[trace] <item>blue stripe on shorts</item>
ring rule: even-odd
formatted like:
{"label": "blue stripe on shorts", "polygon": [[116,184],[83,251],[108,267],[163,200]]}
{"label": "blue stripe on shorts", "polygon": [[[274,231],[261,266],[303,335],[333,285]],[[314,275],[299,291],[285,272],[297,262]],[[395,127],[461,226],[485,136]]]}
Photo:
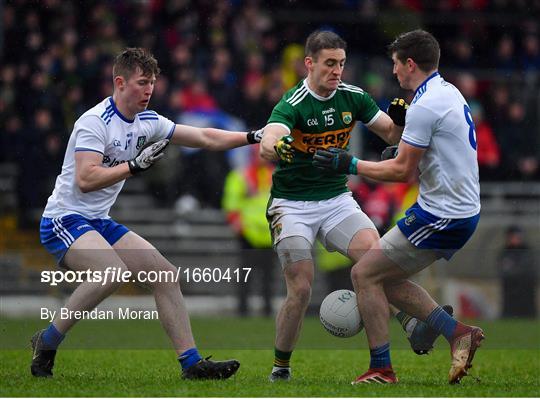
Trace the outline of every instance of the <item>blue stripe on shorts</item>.
{"label": "blue stripe on shorts", "polygon": [[459,219],[440,218],[422,209],[418,203],[416,203],[408,209],[404,218],[398,220],[397,225],[410,242],[418,248],[437,250],[447,260],[451,258],[455,252],[463,247],[470,238],[474,232],[478,223],[480,215],[478,214],[472,217]]}
{"label": "blue stripe on shorts", "polygon": [[89,219],[77,214],[71,214],[56,218],[50,218],[42,217],[40,225],[40,236],[41,242],[50,254],[51,253],[55,258],[59,264],[74,241],[85,233],[92,230],[97,231],[111,246],[130,230],[123,225],[116,222],[112,219]]}

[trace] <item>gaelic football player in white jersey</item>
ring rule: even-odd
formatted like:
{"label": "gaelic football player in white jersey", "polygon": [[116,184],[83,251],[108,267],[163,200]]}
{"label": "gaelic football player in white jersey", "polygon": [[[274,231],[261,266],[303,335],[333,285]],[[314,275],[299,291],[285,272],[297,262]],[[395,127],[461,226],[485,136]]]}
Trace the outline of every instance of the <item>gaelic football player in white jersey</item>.
{"label": "gaelic football player in white jersey", "polygon": [[382,237],[353,267],[352,276],[360,310],[367,334],[373,366],[364,374],[358,377],[353,383],[397,383],[390,361],[388,326],[388,303],[392,304],[423,321],[446,338],[450,344],[452,361],[449,376],[449,383],[458,383],[472,365],[473,356],[485,335],[480,328],[466,325],[457,321],[439,307],[423,288],[410,281],[408,277],[443,257],[448,259],[469,240],[476,228],[480,211],[479,180],[476,149],[476,133],[469,106],[459,91],[438,74],[440,48],[436,39],[428,32],[417,30],[401,34],[388,48],[395,66],[394,72],[402,88],[416,91],[406,116],[405,128],[395,158],[379,162],[362,161],[338,149],[318,151],[314,158],[315,166],[364,176],[383,181],[409,181],[420,169],[420,191],[417,201],[395,227]]}
{"label": "gaelic football player in white jersey", "polygon": [[[177,124],[147,108],[159,73],[159,67],[154,57],[143,48],[128,48],[117,56],[113,68],[113,94],[82,115],[76,122],[68,144],[61,173],[57,178],[54,190],[47,203],[40,226],[41,242],[62,267],[77,271],[102,271],[114,266],[117,272],[130,271],[135,278],[140,271],[176,271],[175,267],[167,260],[146,240],[109,217],[109,212],[126,179],[149,168],[162,157],[164,149],[169,143],[212,150],[223,150],[259,142],[261,132],[232,132],[209,128],[198,128]],[[240,366],[236,360],[216,362],[201,358],[196,348],[179,282],[166,281],[150,284],[160,320],[178,356],[184,378],[197,379],[223,379],[232,376]],[[36,333],[31,340],[33,351],[31,371],[34,376],[51,377],[56,350],[70,328],[77,322],[76,318],[62,318],[58,315],[47,328]],[[78,286],[64,306],[69,312],[90,311],[119,287],[123,282],[109,279],[102,282],[85,281]]]}

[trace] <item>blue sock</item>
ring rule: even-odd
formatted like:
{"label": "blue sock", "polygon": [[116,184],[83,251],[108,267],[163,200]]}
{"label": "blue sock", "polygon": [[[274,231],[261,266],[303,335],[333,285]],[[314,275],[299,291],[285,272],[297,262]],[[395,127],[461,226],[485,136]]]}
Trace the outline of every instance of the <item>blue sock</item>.
{"label": "blue sock", "polygon": [[52,323],[47,328],[42,335],[42,341],[48,349],[56,350],[62,341],[65,337],[65,335],[60,333]]}
{"label": "blue sock", "polygon": [[196,347],[189,349],[182,353],[178,358],[180,362],[182,369],[186,369],[197,363],[198,361],[202,359]]}
{"label": "blue sock", "polygon": [[370,350],[371,361],[370,362],[370,369],[375,368],[384,368],[391,367],[390,350],[390,345],[391,344],[387,343],[383,345]]}
{"label": "blue sock", "polygon": [[447,340],[451,340],[453,334],[457,324],[457,322],[454,318],[444,311],[442,307],[438,305],[430,314],[426,320],[427,324],[436,331],[444,336]]}

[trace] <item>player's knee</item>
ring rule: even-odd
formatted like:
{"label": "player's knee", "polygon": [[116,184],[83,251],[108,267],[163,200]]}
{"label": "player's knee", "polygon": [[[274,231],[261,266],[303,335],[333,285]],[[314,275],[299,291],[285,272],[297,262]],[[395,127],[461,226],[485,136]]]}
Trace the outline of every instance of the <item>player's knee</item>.
{"label": "player's knee", "polygon": [[369,273],[368,268],[360,262],[356,264],[351,268],[351,278],[357,287],[363,287],[373,282],[371,278],[371,273]]}

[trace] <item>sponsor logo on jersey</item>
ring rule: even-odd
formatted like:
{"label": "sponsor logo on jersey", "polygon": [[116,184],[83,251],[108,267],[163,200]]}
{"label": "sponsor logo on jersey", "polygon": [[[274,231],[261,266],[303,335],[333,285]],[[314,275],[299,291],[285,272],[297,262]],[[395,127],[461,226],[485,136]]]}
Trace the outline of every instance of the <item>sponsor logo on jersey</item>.
{"label": "sponsor logo on jersey", "polygon": [[352,121],[352,113],[350,112],[342,112],[342,119],[345,124],[350,124]]}
{"label": "sponsor logo on jersey", "polygon": [[318,122],[317,118],[311,118],[306,121],[307,126],[318,126]]}
{"label": "sponsor logo on jersey", "polygon": [[335,112],[335,109],[332,107],[326,110],[323,110],[322,113],[324,115],[329,114]]}
{"label": "sponsor logo on jersey", "polygon": [[294,140],[291,145],[298,151],[306,153],[314,153],[318,149],[327,149],[331,147],[346,148],[350,139],[350,133],[353,128],[354,124],[349,127],[344,129],[324,132],[314,134],[304,133],[298,129],[293,129],[291,135],[293,136]]}
{"label": "sponsor logo on jersey", "polygon": [[137,138],[136,149],[139,150],[143,147],[146,142],[146,136],[141,136]]}
{"label": "sponsor logo on jersey", "polygon": [[127,160],[119,160],[115,158],[111,160],[110,156],[105,156],[104,155],[102,164],[107,166],[109,167],[113,167],[125,162],[127,162]]}

